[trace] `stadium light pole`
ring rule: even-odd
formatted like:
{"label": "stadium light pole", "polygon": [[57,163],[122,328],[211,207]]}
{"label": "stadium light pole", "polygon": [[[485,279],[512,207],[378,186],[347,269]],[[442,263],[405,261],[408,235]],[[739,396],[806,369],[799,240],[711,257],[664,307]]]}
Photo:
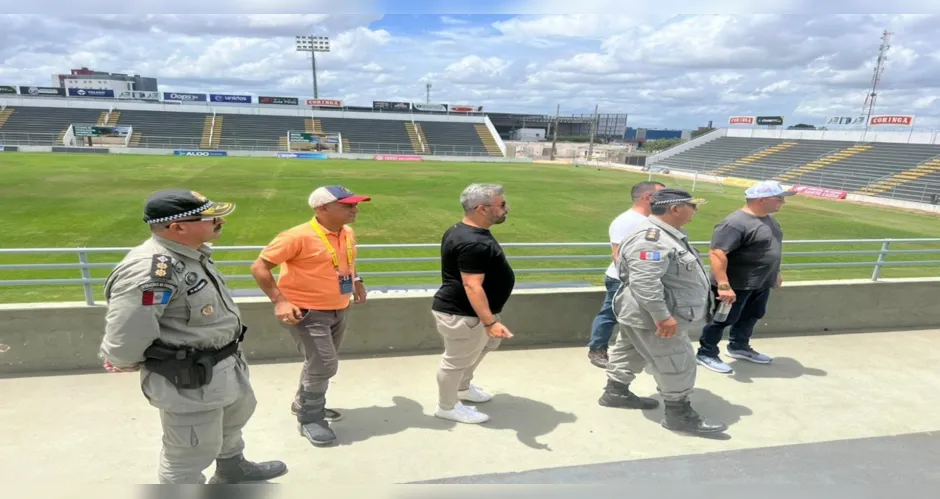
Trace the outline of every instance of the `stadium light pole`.
{"label": "stadium light pole", "polygon": [[329,37],[323,36],[300,35],[295,37],[296,52],[311,52],[313,84],[313,90],[314,98],[318,99],[318,91],[316,71],[316,63],[315,52],[330,52],[330,41]]}

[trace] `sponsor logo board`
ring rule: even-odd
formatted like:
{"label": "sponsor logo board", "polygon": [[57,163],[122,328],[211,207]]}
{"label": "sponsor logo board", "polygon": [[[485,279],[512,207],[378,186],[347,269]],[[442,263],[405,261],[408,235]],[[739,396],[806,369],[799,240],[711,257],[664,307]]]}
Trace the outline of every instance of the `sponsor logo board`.
{"label": "sponsor logo board", "polygon": [[373,157],[374,160],[385,161],[423,161],[423,157],[418,155],[396,155],[382,154],[378,154]]}
{"label": "sponsor logo board", "polygon": [[912,126],[914,121],[915,115],[872,115],[869,120],[869,126]]}
{"label": "sponsor logo board", "polygon": [[755,116],[731,116],[729,119],[729,124],[736,125],[734,124],[747,125],[753,125],[755,122]]}
{"label": "sponsor logo board", "polygon": [[306,106],[319,107],[333,107],[337,108],[342,107],[342,101],[335,99],[306,99]]}
{"label": "sponsor logo board", "polygon": [[214,157],[227,156],[227,151],[210,151],[188,150],[174,150],[173,153],[176,156],[189,156],[210,157]]}
{"label": "sponsor logo board", "polygon": [[804,195],[833,199],[845,199],[848,193],[847,191],[799,185],[795,185],[791,187],[791,191]]}

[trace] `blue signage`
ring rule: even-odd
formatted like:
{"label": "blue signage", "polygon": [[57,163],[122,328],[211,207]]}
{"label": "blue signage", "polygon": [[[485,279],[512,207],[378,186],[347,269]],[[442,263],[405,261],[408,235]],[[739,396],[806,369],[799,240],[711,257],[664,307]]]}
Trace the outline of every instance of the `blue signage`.
{"label": "blue signage", "polygon": [[173,92],[163,92],[163,100],[166,101],[197,102],[207,102],[207,94],[186,93]]}
{"label": "blue signage", "polygon": [[115,97],[113,89],[95,89],[73,88],[68,88],[68,96],[83,97],[108,98],[113,98]]}
{"label": "blue signage", "polygon": [[174,150],[173,153],[176,156],[189,156],[212,157],[227,156],[227,151],[212,151],[190,150]]}
{"label": "blue signage", "polygon": [[212,102],[225,103],[252,103],[252,96],[244,95],[236,95],[214,94],[210,94],[210,99]]}
{"label": "blue signage", "polygon": [[328,159],[327,154],[323,153],[278,153],[277,158],[300,159],[314,159],[323,160]]}

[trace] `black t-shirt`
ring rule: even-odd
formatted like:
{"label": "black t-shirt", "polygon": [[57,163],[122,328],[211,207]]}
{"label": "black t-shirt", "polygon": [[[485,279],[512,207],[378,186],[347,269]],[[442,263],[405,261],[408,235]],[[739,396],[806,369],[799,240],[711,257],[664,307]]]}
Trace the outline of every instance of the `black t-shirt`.
{"label": "black t-shirt", "polygon": [[[726,271],[731,287],[736,290],[757,290],[773,288],[782,262],[782,252],[783,232],[779,223],[770,215],[762,217],[755,216],[741,210],[736,210],[716,226],[712,236],[711,248],[723,250],[727,255],[728,263]],[[715,285],[715,279],[713,274],[710,278]]]}
{"label": "black t-shirt", "polygon": [[465,316],[476,316],[464,289],[461,273],[483,273],[484,277],[482,285],[489,304],[490,311],[494,314],[499,314],[512,293],[515,281],[514,273],[501,247],[489,230],[468,225],[462,222],[458,222],[444,233],[441,245],[441,261],[442,283],[433,300],[432,309],[439,312]]}

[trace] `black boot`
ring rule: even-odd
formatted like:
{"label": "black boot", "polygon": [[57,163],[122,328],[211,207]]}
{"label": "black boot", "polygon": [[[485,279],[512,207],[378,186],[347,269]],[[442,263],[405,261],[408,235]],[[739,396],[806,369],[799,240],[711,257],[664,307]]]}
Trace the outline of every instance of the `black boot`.
{"label": "black boot", "polygon": [[[324,419],[329,422],[336,422],[341,420],[343,416],[340,412],[329,408],[325,408],[324,411],[325,416]],[[291,411],[293,415],[297,416],[300,411],[300,406],[298,402],[294,401],[291,405]]]}
{"label": "black boot", "polygon": [[690,433],[703,434],[720,433],[727,430],[727,425],[723,423],[712,423],[707,421],[698,414],[691,406],[690,402],[687,399],[682,401],[665,401],[665,414],[662,424],[665,428],[673,431]]}
{"label": "black boot", "polygon": [[217,459],[216,472],[209,480],[208,484],[233,484],[244,482],[266,481],[286,474],[288,470],[286,464],[280,461],[272,461],[257,463],[248,461],[240,454],[231,458]]}
{"label": "black boot", "polygon": [[610,407],[636,409],[648,410],[657,408],[660,403],[656,400],[651,398],[639,397],[631,392],[628,385],[609,379],[603,395],[599,398],[599,404],[606,407]]}
{"label": "black boot", "polygon": [[301,404],[300,409],[297,414],[297,418],[299,422],[299,432],[311,442],[314,446],[328,446],[335,442],[336,438],[335,434],[331,429],[329,423],[325,418],[326,414],[325,407],[325,393],[302,392],[300,399]]}

